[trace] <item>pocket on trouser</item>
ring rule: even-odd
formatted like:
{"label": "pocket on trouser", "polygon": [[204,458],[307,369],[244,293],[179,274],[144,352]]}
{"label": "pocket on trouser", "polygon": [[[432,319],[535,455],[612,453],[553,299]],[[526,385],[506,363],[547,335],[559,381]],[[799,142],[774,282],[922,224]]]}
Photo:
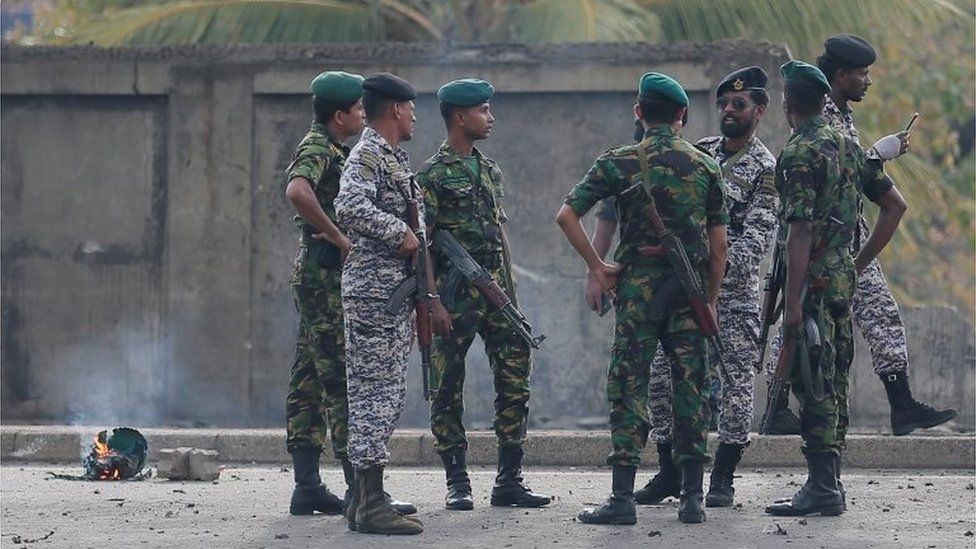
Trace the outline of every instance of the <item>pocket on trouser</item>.
{"label": "pocket on trouser", "polygon": [[305,245],[299,247],[293,265],[293,271],[289,283],[294,286],[300,285],[302,281],[304,273],[304,268],[307,261],[308,249]]}

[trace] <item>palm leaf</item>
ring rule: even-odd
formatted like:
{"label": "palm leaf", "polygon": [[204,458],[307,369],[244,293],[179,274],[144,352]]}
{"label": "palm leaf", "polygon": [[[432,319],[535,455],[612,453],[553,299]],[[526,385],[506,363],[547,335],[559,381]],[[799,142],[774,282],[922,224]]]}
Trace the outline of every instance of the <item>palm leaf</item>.
{"label": "palm leaf", "polygon": [[521,4],[511,4],[509,38],[515,42],[530,43],[587,42],[608,42],[635,41],[656,42],[662,40],[665,35],[656,16],[633,0],[535,0]]}
{"label": "palm leaf", "polygon": [[949,0],[791,0],[642,0],[643,5],[660,17],[667,41],[711,42],[731,38],[753,39],[759,37],[764,40],[787,43],[798,57],[809,58],[818,53],[822,47],[824,37],[843,32],[850,32],[863,36],[874,43],[881,43],[887,40],[902,40],[936,23],[959,17],[966,17],[966,11],[956,2]]}
{"label": "palm leaf", "polygon": [[[333,0],[203,0],[194,2],[174,2],[120,10],[80,29],[72,39],[74,43],[94,43],[107,46],[131,45],[247,43],[302,43],[375,41],[388,39],[391,35],[402,40],[413,40],[430,37],[430,33],[416,23],[417,13],[407,9],[381,12],[395,24],[390,24],[375,16],[375,11],[366,4]],[[387,6],[401,3],[386,1]]]}

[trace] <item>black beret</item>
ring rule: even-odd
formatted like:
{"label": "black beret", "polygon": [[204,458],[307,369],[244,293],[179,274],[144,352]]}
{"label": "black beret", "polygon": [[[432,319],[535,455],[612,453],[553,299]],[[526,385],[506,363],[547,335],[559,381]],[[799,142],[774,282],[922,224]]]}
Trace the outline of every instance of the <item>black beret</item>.
{"label": "black beret", "polygon": [[366,78],[363,82],[363,90],[370,91],[388,97],[396,101],[409,101],[415,99],[417,95],[416,91],[408,81],[395,75],[387,73],[376,73]]}
{"label": "black beret", "polygon": [[849,34],[839,34],[826,39],[824,46],[824,56],[844,66],[851,67],[866,67],[872,65],[876,59],[876,53],[872,46],[862,38]]}
{"label": "black beret", "polygon": [[751,66],[736,70],[724,77],[717,87],[716,93],[716,97],[720,97],[723,94],[730,91],[741,91],[764,90],[768,81],[768,77],[765,71],[761,68],[757,66]]}

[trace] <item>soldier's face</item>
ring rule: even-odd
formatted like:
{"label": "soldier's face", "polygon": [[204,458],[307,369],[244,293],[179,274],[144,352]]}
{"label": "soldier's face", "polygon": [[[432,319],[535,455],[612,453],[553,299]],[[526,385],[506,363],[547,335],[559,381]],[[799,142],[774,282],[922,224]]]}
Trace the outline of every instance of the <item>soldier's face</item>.
{"label": "soldier's face", "polygon": [[396,115],[397,125],[402,141],[408,141],[412,139],[416,120],[415,113],[415,105],[413,101],[396,103],[394,107],[394,111]]}
{"label": "soldier's face", "polygon": [[346,136],[350,137],[361,133],[365,125],[366,121],[361,98],[347,112],[340,110],[336,112],[337,120],[340,124]]}
{"label": "soldier's face", "polygon": [[473,140],[479,140],[486,139],[489,135],[493,128],[494,118],[490,110],[490,106],[488,102],[461,110],[459,116],[459,122],[464,130],[467,137]]}
{"label": "soldier's face", "polygon": [[765,112],[765,107],[754,103],[748,91],[731,91],[723,94],[716,102],[720,118],[720,131],[726,137],[735,138],[747,135],[757,124]]}
{"label": "soldier's face", "polygon": [[872,81],[869,75],[870,67],[861,67],[863,68],[843,69],[836,72],[835,84],[839,86],[847,101],[859,102],[863,100]]}

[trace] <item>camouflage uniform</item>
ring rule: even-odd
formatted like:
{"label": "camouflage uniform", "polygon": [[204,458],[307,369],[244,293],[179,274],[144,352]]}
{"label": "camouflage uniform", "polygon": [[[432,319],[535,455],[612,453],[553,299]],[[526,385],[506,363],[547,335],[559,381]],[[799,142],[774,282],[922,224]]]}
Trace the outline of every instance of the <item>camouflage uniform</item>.
{"label": "camouflage uniform", "polygon": [[[855,284],[855,274],[851,250],[858,219],[859,190],[875,201],[893,186],[876,161],[869,161],[857,144],[836,132],[820,117],[815,117],[794,130],[777,161],[776,183],[782,202],[780,223],[785,235],[790,221],[809,221],[812,225],[811,263],[808,269],[809,286],[803,306],[804,317],[812,317],[819,327],[822,346],[819,360],[826,396],[820,403],[809,395],[798,368],[793,369],[792,388],[800,403],[801,432],[806,452],[837,454],[842,446],[847,425],[846,396],[849,369],[853,356],[850,306]],[[839,162],[842,149],[847,155]],[[841,148],[841,140],[848,140]]]}
{"label": "camouflage uniform", "polygon": [[[901,372],[907,373],[908,365],[907,340],[904,326],[896,303],[880,265],[879,259],[875,258],[858,274],[852,302],[853,321],[859,327],[870,350],[875,373],[879,375]],[[843,112],[827,94],[823,115],[826,121],[835,131],[851,140],[860,148],[858,131],[855,126],[851,111]],[[852,242],[851,251],[855,256],[869,235],[869,227],[863,215],[863,202],[857,198],[857,232]],[[772,343],[770,356],[765,365],[767,379],[771,378],[782,343],[782,333],[777,333]],[[841,405],[842,428],[839,436],[842,446],[846,437],[846,426],[849,422],[847,396],[844,390]]]}
{"label": "camouflage uniform", "polygon": [[601,199],[616,195],[620,224],[620,243],[613,258],[625,266],[620,274],[615,303],[616,324],[607,381],[607,394],[611,405],[610,425],[613,450],[606,463],[616,466],[637,466],[648,435],[648,382],[653,354],[660,342],[672,361],[672,385],[675,460],[680,464],[688,460],[707,461],[706,434],[709,414],[706,400],[710,382],[704,337],[696,323],[687,299],[681,291],[666,294],[655,290],[673,276],[666,256],[644,256],[637,251],[640,245],[656,245],[645,210],[648,202],[641,180],[638,151],[642,147],[647,153],[655,202],[664,222],[683,242],[689,257],[705,282],[708,253],[707,227],[727,224],[729,218],[725,206],[725,191],[719,167],[715,161],[675,134],[671,127],[657,126],[648,130],[642,143],[613,149],[598,158],[585,177],[566,198],[566,202],[580,217]]}
{"label": "camouflage uniform", "polygon": [[[778,199],[773,183],[775,159],[758,137],[753,137],[740,151],[730,154],[723,150],[721,136],[703,138],[696,145],[714,158],[721,166],[726,185],[729,216],[728,237],[729,244],[727,268],[719,299],[719,324],[725,350],[723,358],[731,379],[723,379],[718,430],[720,442],[741,445],[748,443],[753,414],[753,396],[754,367],[759,355],[759,278],[760,264],[770,248],[775,230]],[[659,349],[652,364],[650,384],[651,438],[655,443],[671,444],[670,363],[663,350]]]}
{"label": "camouflage uniform", "polygon": [[[875,373],[879,375],[901,372],[907,373],[908,365],[907,337],[897,304],[888,285],[879,261],[876,257],[859,273],[852,303],[853,319],[869,346]],[[859,133],[855,126],[851,111],[844,112],[827,96],[823,116],[835,130],[859,144]],[[862,210],[859,206],[858,231],[851,254],[856,255],[869,235],[869,228]]]}
{"label": "camouflage uniform", "polygon": [[[529,346],[513,332],[501,313],[492,311],[487,301],[476,288],[461,281],[455,296],[441,296],[449,308],[454,329],[453,337],[435,336],[432,351],[431,385],[434,390],[431,402],[431,428],[436,440],[435,449],[440,453],[456,448],[467,449],[467,441],[462,421],[465,357],[477,333],[483,339],[493,374],[496,393],[494,427],[499,446],[521,446],[526,435],[531,364]],[[504,192],[501,172],[496,163],[474,148],[473,153],[478,163],[478,174],[473,173],[445,142],[420,170],[416,179],[423,189],[428,225],[438,230],[447,230],[494,278],[515,303],[516,297],[514,280],[508,264],[506,244],[501,225],[507,220],[501,202]],[[450,261],[435,252],[438,287],[443,291],[445,279],[450,269]]]}
{"label": "camouflage uniform", "polygon": [[404,406],[406,367],[412,342],[411,309],[407,303],[393,315],[384,312],[385,303],[395,288],[409,275],[409,261],[396,251],[409,227],[406,222],[406,200],[411,192],[417,193],[407,155],[402,148],[392,146],[372,128],[367,127],[357,145],[352,149],[343,171],[335,207],[341,225],[348,230],[353,247],[344,264],[342,274],[342,296],[346,340],[346,367],[349,413],[348,457],[357,471],[387,464],[388,459],[387,442],[392,434]]}
{"label": "camouflage uniform", "polygon": [[[302,233],[291,282],[294,289],[296,306],[300,317],[298,335],[286,402],[287,445],[289,452],[296,448],[307,447],[321,451],[327,437],[327,423],[335,458],[345,459],[347,436],[346,378],[338,248],[326,241],[311,239],[310,234],[318,231],[296,216],[295,220]],[[336,218],[333,202],[339,189],[339,180],[349,148],[329,137],[325,125],[313,123],[310,130],[298,145],[292,162],[287,169],[287,181],[300,176],[309,181],[323,211],[334,223]]]}

